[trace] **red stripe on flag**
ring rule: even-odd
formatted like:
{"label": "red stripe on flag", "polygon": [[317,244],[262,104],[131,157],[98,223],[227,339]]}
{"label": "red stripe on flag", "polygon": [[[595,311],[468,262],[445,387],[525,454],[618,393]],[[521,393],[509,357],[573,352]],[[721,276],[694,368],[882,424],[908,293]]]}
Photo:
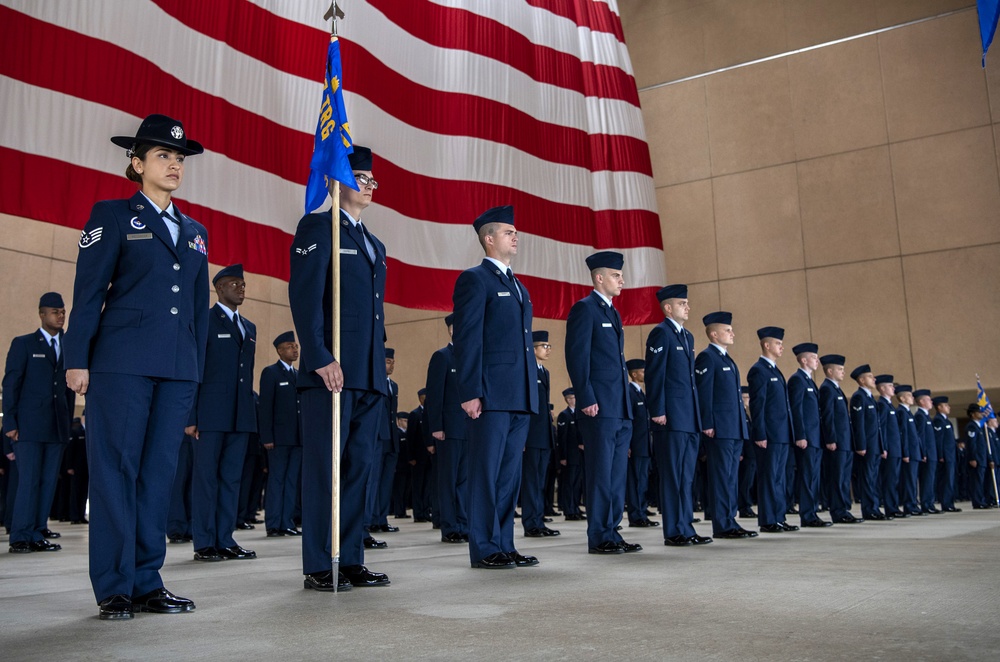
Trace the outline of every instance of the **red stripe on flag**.
{"label": "red stripe on flag", "polygon": [[[342,44],[345,88],[364,97],[386,112],[409,125],[436,134],[466,136],[508,145],[546,161],[598,171],[633,171],[652,176],[648,147],[645,141],[622,135],[589,134],[585,131],[542,121],[501,101],[466,94],[437,91],[418,84],[386,66],[360,45],[344,40]],[[490,118],[489,123],[481,120],[486,117]]]}
{"label": "red stripe on flag", "polygon": [[620,19],[610,8],[606,3],[589,0],[524,0],[530,5],[550,12],[568,19],[580,26],[596,32],[612,33],[621,43],[625,41]]}
{"label": "red stripe on flag", "polygon": [[[98,200],[131,197],[136,190],[134,185],[120,177],[82,168],[56,160],[0,147],[0,157],[7,167],[8,176],[0,178],[0,213],[32,219],[81,230],[88,219],[92,205]],[[206,226],[209,236],[209,258],[213,264],[243,263],[247,271],[288,281],[290,248],[292,236],[277,229],[254,223],[205,207],[187,202],[178,196],[175,200],[183,212]],[[450,293],[459,272],[409,265],[390,258],[386,301],[410,308],[434,310],[450,310]],[[592,288],[519,274],[531,293],[536,316],[564,320],[573,302],[587,295]],[[655,303],[655,287],[627,290],[616,304],[626,324],[657,323],[659,316]],[[52,181],[74,181],[74,187],[54,187]]]}
{"label": "red stripe on flag", "polygon": [[[5,176],[0,178],[0,212],[81,230],[89,218],[93,204],[99,200],[131,197],[137,190],[136,185],[126,180],[123,175],[118,177],[49,158],[0,147],[0,158],[5,165]],[[258,224],[212,209],[188,202],[179,196],[174,199],[181,211],[206,226],[209,234],[209,258],[215,264],[243,263],[248,271],[285,280],[289,273],[289,253],[292,237],[278,229]],[[73,181],[73,186],[53,186],[53,182]]]}
{"label": "red stripe on flag", "polygon": [[444,7],[431,2],[414,2],[410,0],[368,0],[369,4],[385,14],[387,18],[414,36],[436,47],[472,52],[501,62],[524,73],[537,81],[576,91],[588,96],[619,99],[639,107],[638,93],[633,77],[619,68],[582,61],[578,58],[546,46],[535,45],[525,36],[496,21],[462,9]]}
{"label": "red stripe on flag", "polygon": [[592,246],[599,249],[610,248],[621,249],[643,247],[663,248],[658,214],[644,210],[604,211],[596,212],[584,207],[559,203],[511,188],[485,183],[445,180],[418,175],[403,169],[376,154],[373,171],[381,186],[374,195],[375,202],[409,218],[468,226],[485,210],[493,206],[514,204],[518,230],[564,242]]}
{"label": "red stripe on flag", "polygon": [[310,80],[322,80],[324,72],[323,59],[314,57],[317,52],[324,53],[330,40],[329,33],[276,15],[247,0],[214,0],[210,2],[196,3],[189,0],[150,0],[165,12],[191,28],[211,38],[225,43],[234,49],[283,72]]}
{"label": "red stripe on flag", "polygon": [[[5,56],[0,59],[0,73],[23,82],[117,109],[138,117],[154,113],[162,113],[181,120],[190,134],[208,149],[255,168],[266,171],[293,182],[307,181],[313,145],[313,135],[288,128],[180,81],[153,64],[113,44],[89,37],[0,6],[0,21],[6,28]],[[314,54],[313,61],[323,62],[326,49]],[[317,110],[320,89],[317,85]]]}

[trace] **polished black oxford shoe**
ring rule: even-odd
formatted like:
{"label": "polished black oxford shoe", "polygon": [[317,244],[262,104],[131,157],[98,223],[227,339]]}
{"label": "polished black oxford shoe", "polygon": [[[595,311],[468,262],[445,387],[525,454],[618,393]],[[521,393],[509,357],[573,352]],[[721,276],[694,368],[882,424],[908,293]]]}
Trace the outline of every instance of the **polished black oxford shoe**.
{"label": "polished black oxford shoe", "polygon": [[304,588],[319,591],[327,591],[331,592],[335,590],[339,592],[349,591],[352,587],[351,583],[342,573],[338,573],[337,583],[336,588],[333,583],[333,576],[332,571],[318,572],[304,575]]}
{"label": "polished black oxford shoe", "polygon": [[535,566],[539,564],[537,557],[522,555],[516,551],[506,553],[507,557],[514,562],[515,567],[526,567]]}
{"label": "polished black oxford shoe", "polygon": [[801,523],[803,527],[815,528],[819,528],[828,527],[832,525],[830,522],[818,519]]}
{"label": "polished black oxford shoe", "polygon": [[624,550],[618,542],[614,541],[606,541],[597,545],[596,547],[592,547],[588,549],[588,553],[593,554],[602,554],[606,555],[613,554],[623,554]]}
{"label": "polished black oxford shoe", "polygon": [[364,565],[341,566],[341,573],[346,577],[353,587],[369,587],[388,586],[390,581],[386,574],[369,571]]}
{"label": "polished black oxford shoe", "polygon": [[472,563],[472,568],[489,569],[511,569],[516,567],[516,563],[503,552],[497,552],[487,556],[480,560]]}
{"label": "polished black oxford shoe", "polygon": [[218,550],[213,547],[207,547],[195,550],[193,557],[195,561],[208,562],[215,562],[222,561],[223,559]]}
{"label": "polished black oxford shoe", "polygon": [[713,539],[710,537],[706,537],[695,534],[689,538],[690,542],[694,545],[703,545],[708,544],[713,542]]}
{"label": "polished black oxford shoe", "polygon": [[61,533],[55,532],[50,529],[46,528],[41,531],[41,532],[44,537],[48,539],[56,539],[61,538]]}
{"label": "polished black oxford shoe", "polygon": [[267,537],[283,537],[286,535],[283,529],[268,529],[266,533]]}
{"label": "polished black oxford shoe", "polygon": [[367,536],[363,541],[365,549],[379,549],[388,548],[387,542],[378,540],[371,536]]}
{"label": "polished black oxford shoe", "polygon": [[624,553],[632,553],[642,551],[643,548],[640,544],[630,543],[623,541],[618,544]]}
{"label": "polished black oxford shoe", "polygon": [[119,594],[107,598],[99,603],[99,620],[124,620],[134,618],[133,605],[130,597],[123,594]]}
{"label": "polished black oxford shoe", "polygon": [[693,544],[691,539],[689,537],[680,535],[665,538],[664,544],[668,546],[687,546]]}
{"label": "polished black oxford shoe", "polygon": [[245,549],[238,545],[235,545],[228,548],[217,549],[218,555],[224,560],[249,560],[257,558],[256,551]]}
{"label": "polished black oxford shoe", "polygon": [[61,550],[61,545],[56,543],[51,543],[47,540],[44,539],[39,541],[34,541],[30,543],[31,550],[35,552],[53,552]]}
{"label": "polished black oxford shoe", "polygon": [[441,537],[441,541],[447,543],[457,544],[461,544],[467,542],[466,538],[461,534],[456,532],[452,532]]}
{"label": "polished black oxford shoe", "polygon": [[786,531],[780,524],[768,524],[766,525],[760,525],[759,529],[761,532],[770,533],[782,533]]}
{"label": "polished black oxford shoe", "polygon": [[177,596],[162,587],[132,599],[133,611],[171,614],[194,611],[195,606],[191,600]]}

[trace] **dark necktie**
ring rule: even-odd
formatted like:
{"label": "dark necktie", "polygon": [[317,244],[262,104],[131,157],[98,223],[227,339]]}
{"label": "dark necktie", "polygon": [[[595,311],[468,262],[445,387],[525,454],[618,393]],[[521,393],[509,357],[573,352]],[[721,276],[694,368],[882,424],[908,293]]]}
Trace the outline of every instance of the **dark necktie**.
{"label": "dark necktie", "polygon": [[509,280],[512,288],[514,289],[515,293],[519,300],[521,300],[521,293],[513,274],[512,269],[508,268],[506,272],[507,277]]}
{"label": "dark necktie", "polygon": [[55,336],[50,339],[50,346],[52,347],[55,357],[56,361],[58,361],[60,357],[60,352],[59,345]]}
{"label": "dark necktie", "polygon": [[178,244],[180,235],[180,222],[166,211],[162,211],[160,215],[164,220],[169,233],[171,234],[175,246]]}
{"label": "dark necktie", "polygon": [[238,334],[241,340],[244,339],[244,333],[240,323],[239,317],[238,313],[234,312],[233,317],[233,322],[237,329]]}
{"label": "dark necktie", "polygon": [[374,262],[375,256],[373,245],[369,238],[365,228],[360,221],[354,225],[354,229],[360,239],[360,241],[365,247],[365,249],[370,261]]}

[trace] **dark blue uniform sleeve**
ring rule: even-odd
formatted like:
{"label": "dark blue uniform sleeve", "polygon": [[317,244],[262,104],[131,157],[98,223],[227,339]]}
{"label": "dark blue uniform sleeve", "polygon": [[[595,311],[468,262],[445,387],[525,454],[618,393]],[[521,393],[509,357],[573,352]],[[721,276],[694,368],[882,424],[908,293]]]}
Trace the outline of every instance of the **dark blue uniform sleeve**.
{"label": "dark blue uniform sleeve", "polygon": [[758,442],[767,439],[765,414],[768,382],[768,376],[754,366],[750,370],[747,376],[750,401],[751,435],[751,441]]}
{"label": "dark blue uniform sleeve", "polygon": [[459,384],[459,396],[462,403],[483,397],[483,352],[486,291],[483,285],[471,271],[464,271],[457,279],[453,294],[454,315],[453,340]]}
{"label": "dark blue uniform sleeve", "polygon": [[797,378],[795,375],[802,373],[799,370],[788,380],[788,390],[790,410],[792,421],[794,441],[803,440],[807,438],[805,429],[803,423],[803,411],[806,388],[806,383],[804,379]]}
{"label": "dark blue uniform sleeve", "polygon": [[432,356],[429,362],[426,381],[426,395],[425,406],[427,410],[429,427],[431,433],[444,431],[443,412],[443,405],[445,394],[445,384],[447,373],[447,359],[441,351],[436,351]]}
{"label": "dark blue uniform sleeve", "polygon": [[306,370],[313,371],[331,364],[335,359],[326,343],[324,300],[331,261],[332,242],[330,222],[325,215],[311,214],[300,219],[290,250],[289,304],[301,350],[301,363]]}
{"label": "dark blue uniform sleeve", "polygon": [[854,451],[860,451],[867,450],[867,438],[865,422],[865,404],[864,400],[860,394],[856,392],[851,398],[850,403],[850,411],[852,432]]}
{"label": "dark blue uniform sleeve", "polygon": [[274,444],[274,439],[273,431],[275,395],[277,379],[276,370],[271,366],[266,366],[261,373],[259,383],[258,427],[261,444]]}
{"label": "dark blue uniform sleeve", "polygon": [[597,403],[596,394],[590,380],[590,363],[592,348],[593,323],[585,301],[581,300],[574,304],[567,319],[566,328],[566,341],[565,352],[567,371],[575,391],[578,410],[587,408]]}
{"label": "dark blue uniform sleeve", "polygon": [[645,376],[647,391],[646,402],[650,418],[662,416],[666,414],[665,392],[667,363],[669,353],[667,350],[667,339],[663,328],[657,324],[647,336],[645,358],[646,363]]}
{"label": "dark blue uniform sleeve", "polygon": [[17,414],[22,384],[27,367],[28,353],[26,346],[16,337],[12,342],[6,358],[5,370],[2,382],[3,396],[2,400],[3,422],[2,428],[3,434],[19,429]]}
{"label": "dark blue uniform sleeve", "polygon": [[[715,430],[714,407],[714,382],[715,372],[712,359],[707,350],[698,354],[695,361],[695,375],[698,394],[701,420],[703,429],[710,429]],[[649,346],[647,342],[647,357],[649,352]],[[665,355],[666,352],[659,352]]]}

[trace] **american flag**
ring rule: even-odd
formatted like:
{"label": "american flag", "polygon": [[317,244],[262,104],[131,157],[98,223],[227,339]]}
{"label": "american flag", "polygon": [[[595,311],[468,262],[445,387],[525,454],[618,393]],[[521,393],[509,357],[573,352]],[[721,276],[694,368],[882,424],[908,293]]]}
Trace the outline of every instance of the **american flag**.
{"label": "american flag", "polygon": [[[348,17],[340,22],[345,98],[354,142],[373,148],[378,191],[363,220],[386,243],[390,259],[386,301],[412,308],[448,311],[456,275],[483,258],[470,222],[487,207],[513,203],[521,242],[514,268],[531,292],[537,317],[565,318],[572,303],[591,290],[584,258],[594,250],[618,250],[626,254],[626,292],[617,304],[626,324],[650,323],[660,319],[653,292],[665,283],[665,268],[648,147],[616,0],[349,0],[340,3]],[[206,145],[205,154],[191,160],[178,200],[182,210],[209,227],[209,257],[215,265],[242,261],[248,271],[284,279],[288,277],[288,248],[303,205],[330,28],[322,19],[329,0],[75,0],[0,0],[4,57],[0,59],[0,153],[5,167],[0,183],[0,212],[81,229],[95,200],[129,196],[135,188],[123,178],[125,157],[107,138],[131,133],[148,113],[160,112],[183,121],[188,135]]]}

